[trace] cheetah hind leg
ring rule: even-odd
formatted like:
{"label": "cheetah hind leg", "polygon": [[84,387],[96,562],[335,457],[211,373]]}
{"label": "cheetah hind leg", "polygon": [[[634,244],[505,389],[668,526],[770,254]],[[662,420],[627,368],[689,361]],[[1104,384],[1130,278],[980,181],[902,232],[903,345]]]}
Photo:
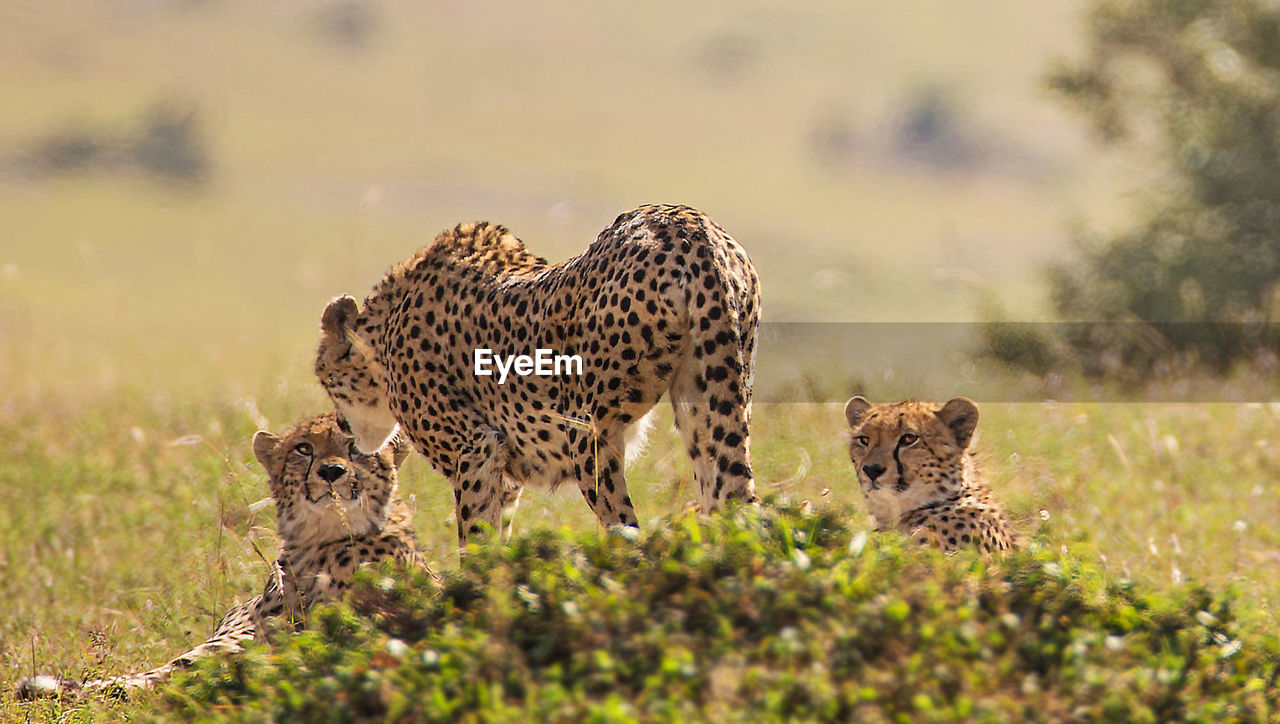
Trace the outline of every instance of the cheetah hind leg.
{"label": "cheetah hind leg", "polygon": [[750,395],[750,360],[744,360],[739,345],[733,340],[705,357],[696,351],[688,356],[676,371],[669,394],[676,424],[692,462],[698,504],[702,512],[709,513],[717,509],[722,502],[733,499],[757,503],[749,449]]}

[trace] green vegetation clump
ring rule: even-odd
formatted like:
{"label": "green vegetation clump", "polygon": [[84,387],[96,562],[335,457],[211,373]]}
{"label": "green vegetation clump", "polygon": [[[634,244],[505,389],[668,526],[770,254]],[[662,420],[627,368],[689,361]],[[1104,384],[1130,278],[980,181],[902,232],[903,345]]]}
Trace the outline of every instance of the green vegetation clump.
{"label": "green vegetation clump", "polygon": [[932,719],[1165,721],[1273,718],[1279,706],[1276,639],[1247,636],[1236,626],[1231,598],[1188,586],[1167,597],[1112,579],[1100,566],[1040,545],[1002,559],[985,560],[971,552],[947,556],[911,545],[898,535],[870,533],[849,524],[849,510],[740,508],[719,516],[680,515],[640,535],[539,531],[505,545],[467,548],[461,565],[436,589],[425,575],[372,570],[362,574],[347,603],[317,610],[308,630],[239,656],[208,660],[157,701],[166,717],[325,721],[492,720],[534,721],[771,720],[919,721]]}

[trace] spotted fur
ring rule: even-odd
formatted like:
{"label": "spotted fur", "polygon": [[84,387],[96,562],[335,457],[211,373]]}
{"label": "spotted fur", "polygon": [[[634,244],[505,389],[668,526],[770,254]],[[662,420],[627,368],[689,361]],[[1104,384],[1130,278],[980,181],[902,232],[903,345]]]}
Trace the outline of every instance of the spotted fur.
{"label": "spotted fur", "polygon": [[1016,546],[1016,538],[1002,509],[978,475],[970,449],[979,417],[977,405],[966,398],[956,398],[943,405],[911,400],[890,404],[873,405],[860,396],[847,401],[844,414],[851,429],[850,455],[869,508],[880,530],[898,529],[924,543],[949,551],[971,545],[985,551],[1006,550]]}
{"label": "spotted fur", "polygon": [[240,651],[250,639],[261,638],[273,620],[283,619],[290,627],[299,623],[304,612],[318,602],[335,598],[347,588],[354,570],[362,564],[391,558],[408,565],[423,565],[412,526],[411,513],[397,495],[397,468],[409,452],[408,444],[396,439],[370,455],[358,452],[347,427],[331,413],[301,422],[280,437],[262,430],[254,436],[253,446],[256,457],[268,473],[283,546],[262,594],[228,611],[208,640],[165,664],[149,671],[81,682],[49,676],[30,677],[17,684],[18,698],[107,694],[122,696],[132,691],[151,688],[201,658],[219,653]]}
{"label": "spotted fur", "polygon": [[[745,252],[724,230],[699,211],[684,206],[646,206],[621,214],[582,254],[557,265],[533,254],[503,227],[483,222],[464,224],[443,233],[389,273],[359,307],[351,296],[334,299],[324,312],[315,372],[340,413],[350,421],[360,446],[375,446],[399,425],[433,466],[452,481],[460,540],[484,527],[499,528],[504,508],[513,506],[524,486],[575,482],[599,519],[606,524],[637,525],[623,470],[627,431],[667,392],[691,459],[701,508],[708,512],[727,499],[755,500],[748,431],[759,312],[759,280]],[[532,353],[538,347],[583,357],[583,374],[498,380],[474,375],[473,353],[482,346],[504,355]]]}

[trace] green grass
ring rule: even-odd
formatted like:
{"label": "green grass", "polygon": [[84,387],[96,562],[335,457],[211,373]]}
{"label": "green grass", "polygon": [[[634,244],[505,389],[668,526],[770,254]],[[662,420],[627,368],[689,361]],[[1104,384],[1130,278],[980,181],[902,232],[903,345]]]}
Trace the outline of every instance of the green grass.
{"label": "green grass", "polygon": [[[73,675],[121,672],[157,664],[207,635],[223,610],[259,589],[274,548],[270,507],[251,515],[247,506],[267,494],[264,476],[252,463],[247,441],[256,424],[242,405],[141,395],[115,402],[99,401],[94,413],[50,407],[5,413],[3,428],[10,452],[0,473],[0,549],[5,552],[0,592],[8,610],[0,625],[5,686],[34,671]],[[1269,657],[1263,642],[1276,625],[1275,588],[1280,536],[1270,523],[1280,502],[1273,486],[1280,455],[1273,445],[1280,409],[1259,405],[1002,405],[984,404],[979,443],[988,475],[1023,530],[1033,534],[1047,555],[1083,575],[1161,602],[1184,600],[1203,585],[1216,597],[1232,591],[1232,620],[1249,656]],[[838,405],[762,405],[754,431],[759,486],[777,502],[812,500],[844,539],[867,526],[845,453]],[[693,497],[687,460],[664,410],[646,453],[628,473],[647,537],[662,536],[666,515]],[[448,485],[417,458],[405,463],[404,490],[416,506],[417,527],[437,569],[458,570]],[[527,492],[516,529],[539,540],[558,530],[586,546],[597,528],[576,490]],[[968,556],[932,559],[899,583],[901,596],[925,597],[945,580],[962,580],[975,565]],[[295,399],[265,406],[273,420],[300,416],[316,404]],[[157,703],[146,699],[114,712],[144,716]],[[0,713],[18,717],[28,709],[0,699]],[[1015,696],[993,680],[991,697]],[[829,572],[819,566],[810,573],[818,586]],[[1105,592],[1096,594],[1100,606],[1116,605]],[[896,550],[892,534],[873,538]],[[987,616],[974,614],[980,625],[996,625]],[[945,630],[955,622],[938,620],[935,628]],[[270,677],[254,668],[264,687]]]}

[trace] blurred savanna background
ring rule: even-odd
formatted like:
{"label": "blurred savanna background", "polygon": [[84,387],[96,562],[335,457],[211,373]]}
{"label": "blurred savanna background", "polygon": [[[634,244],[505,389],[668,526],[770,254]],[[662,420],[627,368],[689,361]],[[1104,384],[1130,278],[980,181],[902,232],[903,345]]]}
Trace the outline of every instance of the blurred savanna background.
{"label": "blurred savanna background", "polygon": [[[310,372],[320,311],[333,295],[365,292],[387,268],[456,222],[485,219],[506,224],[536,252],[558,262],[578,252],[621,212],[645,202],[684,203],[706,211],[746,247],[761,274],[766,323],[834,322],[846,339],[863,323],[975,323],[973,339],[939,360],[940,379],[894,375],[919,363],[900,350],[867,349],[755,410],[756,483],[764,494],[862,513],[838,403],[847,396],[974,395],[983,406],[980,444],[988,475],[1022,527],[1045,545],[1095,561],[1109,575],[1173,593],[1193,581],[1244,592],[1243,620],[1258,633],[1274,626],[1280,570],[1280,451],[1270,322],[1280,253],[1274,197],[1280,198],[1280,15],[1269,4],[1242,2],[816,2],[584,3],[148,0],[13,2],[0,6],[0,634],[0,685],[32,673],[116,672],[158,663],[205,637],[227,606],[259,590],[276,542],[264,476],[249,453],[250,436],[328,407]],[[688,463],[664,408],[649,447],[628,474],[643,521],[678,511],[692,496]],[[415,457],[403,474],[421,535],[437,568],[457,565],[449,485]],[[516,529],[592,529],[594,522],[575,490],[527,491]],[[1126,402],[1049,402],[1071,388]],[[1021,322],[1088,322],[1068,335]],[[19,705],[0,698],[0,714],[22,716]],[[951,393],[938,379],[973,383]],[[1175,333],[1148,323],[1185,323]]]}

